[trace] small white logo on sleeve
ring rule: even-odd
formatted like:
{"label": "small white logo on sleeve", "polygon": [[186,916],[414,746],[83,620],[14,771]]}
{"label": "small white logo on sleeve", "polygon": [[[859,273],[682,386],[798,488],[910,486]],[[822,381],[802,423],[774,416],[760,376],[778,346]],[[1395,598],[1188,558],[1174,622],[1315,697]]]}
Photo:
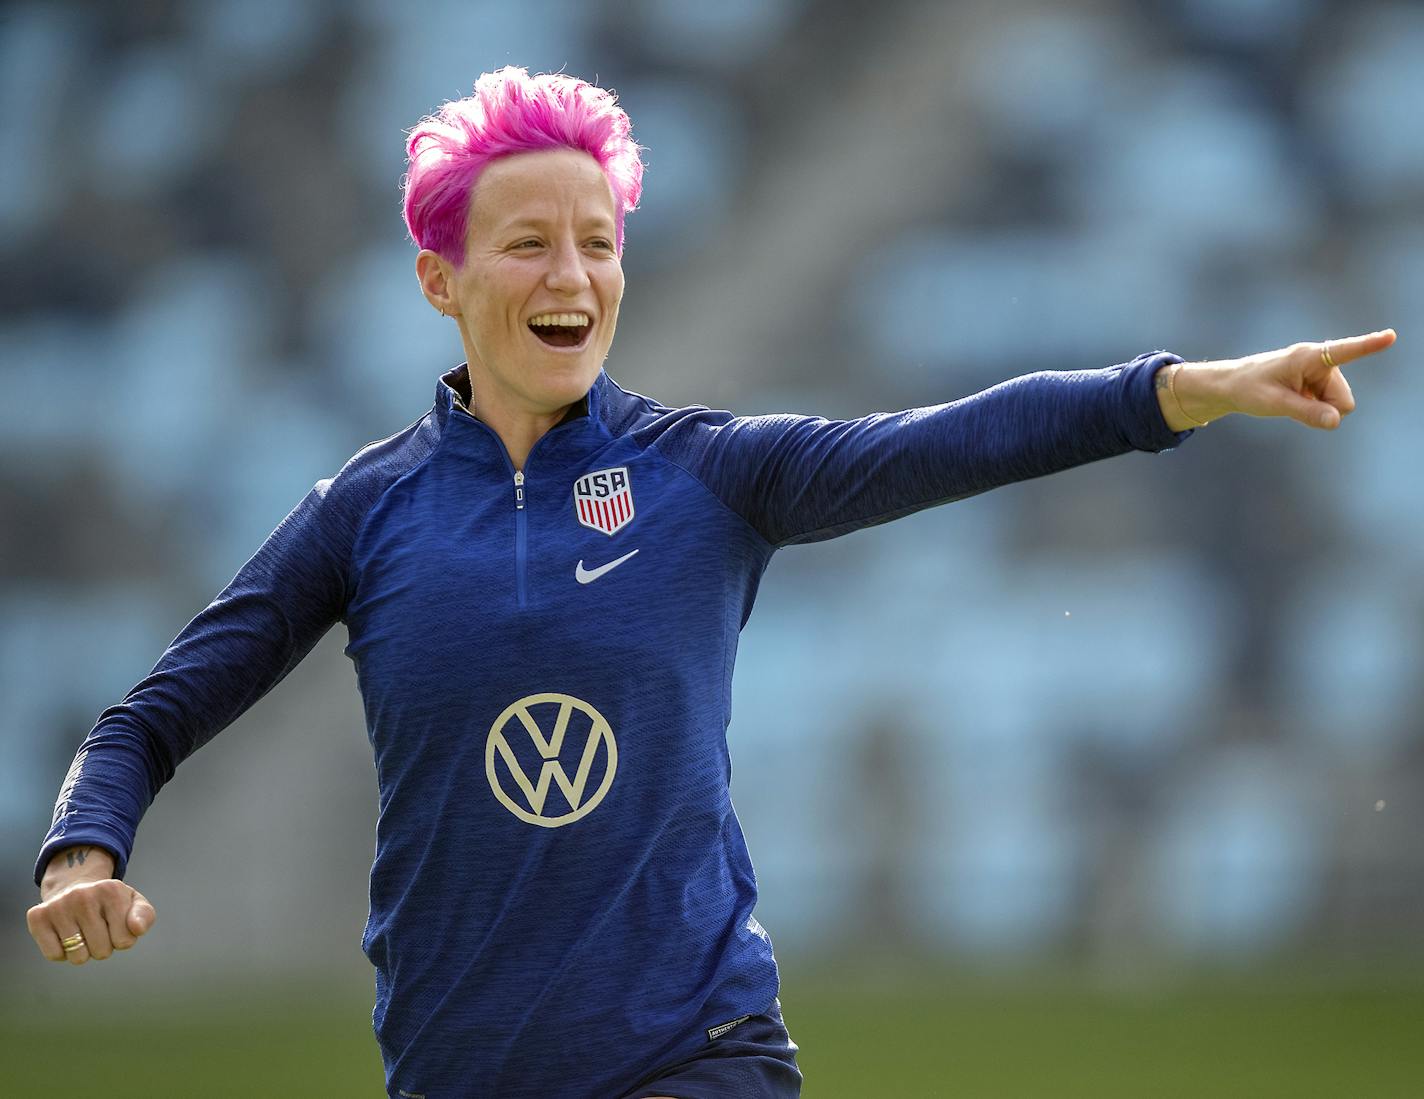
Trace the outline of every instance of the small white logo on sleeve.
{"label": "small white logo on sleeve", "polygon": [[605,564],[590,570],[585,568],[581,559],[576,563],[576,578],[579,584],[589,584],[596,580],[629,559],[637,553],[639,549],[634,549],[625,555]]}
{"label": "small white logo on sleeve", "polygon": [[729,1032],[737,1026],[751,1018],[750,1014],[742,1016],[714,1027],[707,1029],[708,1040],[713,1041]]}

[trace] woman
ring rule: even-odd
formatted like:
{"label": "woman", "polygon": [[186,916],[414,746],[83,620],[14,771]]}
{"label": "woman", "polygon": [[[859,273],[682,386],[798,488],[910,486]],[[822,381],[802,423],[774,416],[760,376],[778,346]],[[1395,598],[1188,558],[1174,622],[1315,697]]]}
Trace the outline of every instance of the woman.
{"label": "woman", "polygon": [[1160,452],[1227,413],[1289,417],[1328,431],[1355,407],[1339,365],[1390,346],[1393,331],[1199,365],[1159,351],[1104,370],[1032,373],[952,404],[840,422],[786,415],[746,418],[698,407],[673,409],[620,388],[602,372],[621,304],[623,220],[638,202],[643,168],[625,115],[610,94],[574,79],[508,69],[481,77],[471,98],[446,104],[411,133],[405,209],[424,297],[458,324],[467,362],[440,377],[433,410],[402,432],[366,448],[309,494],[122,703],[105,712],[75,758],[35,869],[42,896],[28,923],[44,956],[78,965],[130,947],[154,922],[153,906],[122,880],[139,817],[178,764],[276,684],[338,619],[346,623],[377,765],[381,808],[364,947],[378,974],[374,1020],[391,1096],[794,1096],[801,1078],[779,1009],[777,969],[769,939],[754,917],[755,878],[728,795],[727,727],[735,645],[772,552],[781,546],[829,537],[993,488],[1135,449]]}

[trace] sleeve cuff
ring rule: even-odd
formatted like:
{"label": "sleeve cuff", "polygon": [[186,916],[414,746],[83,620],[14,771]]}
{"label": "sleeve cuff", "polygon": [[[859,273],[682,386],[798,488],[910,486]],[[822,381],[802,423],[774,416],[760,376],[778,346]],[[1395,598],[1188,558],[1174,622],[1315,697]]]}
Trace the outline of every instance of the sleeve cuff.
{"label": "sleeve cuff", "polygon": [[1128,441],[1135,449],[1156,452],[1173,449],[1194,433],[1195,428],[1175,433],[1166,424],[1155,389],[1155,376],[1161,367],[1185,361],[1181,357],[1162,349],[1140,355],[1121,368],[1124,402],[1123,416]]}
{"label": "sleeve cuff", "polygon": [[122,880],[126,872],[128,857],[127,847],[116,836],[102,828],[89,827],[67,832],[46,841],[39,852],[34,871],[34,884],[39,887],[49,863],[57,852],[68,847],[86,844],[99,847],[108,852],[114,859],[113,877]]}

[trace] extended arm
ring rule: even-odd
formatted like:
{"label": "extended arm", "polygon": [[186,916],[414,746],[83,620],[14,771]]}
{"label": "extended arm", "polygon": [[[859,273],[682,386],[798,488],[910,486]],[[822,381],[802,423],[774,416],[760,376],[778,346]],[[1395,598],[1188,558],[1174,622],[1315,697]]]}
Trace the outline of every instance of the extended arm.
{"label": "extended arm", "polygon": [[736,417],[710,412],[668,431],[658,448],[687,469],[775,546],[821,540],[995,488],[1134,450],[1159,451],[1175,447],[1186,435],[1167,428],[1153,386],[1159,368],[1182,361],[1176,356],[1157,351],[1116,367],[1077,371],[1044,371],[1018,377],[949,404],[838,421],[791,415]]}

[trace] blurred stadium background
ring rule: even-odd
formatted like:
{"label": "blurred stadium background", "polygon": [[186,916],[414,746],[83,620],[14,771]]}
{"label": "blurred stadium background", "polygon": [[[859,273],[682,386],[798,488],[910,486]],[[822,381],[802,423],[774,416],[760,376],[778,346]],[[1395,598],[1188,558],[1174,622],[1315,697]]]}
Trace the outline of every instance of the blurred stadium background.
{"label": "blurred stadium background", "polygon": [[1229,418],[1163,456],[1131,455],[778,556],[742,642],[733,728],[734,794],[762,884],[760,915],[784,959],[786,1016],[808,1076],[807,1095],[1419,1095],[1424,1074],[1424,844],[1424,525],[1418,419],[1424,388],[1410,331],[1424,293],[1424,5],[1296,0],[813,3],[807,0],[146,1],[6,4],[0,9],[0,840],[7,917],[0,932],[0,1043],[14,1095],[119,1064],[121,1080],[72,1095],[381,1094],[369,968],[359,950],[376,810],[374,773],[340,627],[269,698],[182,767],[143,822],[128,877],[156,903],[157,927],[133,954],[74,972],[41,960],[25,931],[32,863],[75,746],[315,481],[428,409],[438,374],[462,359],[456,334],[420,298],[398,208],[404,128],[499,65],[562,69],[616,88],[648,153],[644,206],[628,219],[627,292],[608,373],[669,403],[846,416],[953,399],[1020,372],[1108,365],[1160,346],[1199,360],[1396,325],[1401,347],[1350,371],[1361,410],[1335,434]]}

